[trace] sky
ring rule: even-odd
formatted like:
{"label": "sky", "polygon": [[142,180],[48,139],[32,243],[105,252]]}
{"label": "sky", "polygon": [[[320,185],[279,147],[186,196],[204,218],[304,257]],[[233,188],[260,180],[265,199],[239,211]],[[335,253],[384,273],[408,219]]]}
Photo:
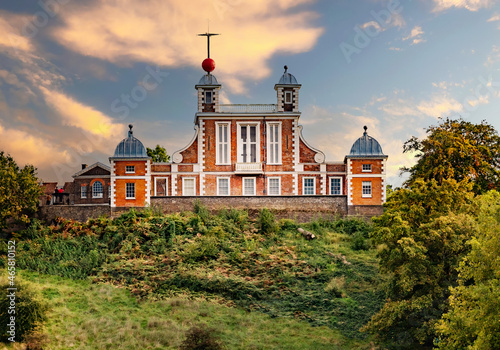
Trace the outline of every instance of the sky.
{"label": "sky", "polygon": [[414,165],[415,154],[403,153],[403,143],[413,136],[425,138],[425,129],[447,117],[478,123],[484,120],[500,131],[500,5],[498,0],[144,0],[17,0],[0,2],[0,150],[13,156],[19,165],[34,164],[42,181],[70,182],[83,163],[92,164],[97,161],[108,164],[116,146],[126,135],[129,123],[134,125],[134,134],[146,147],[165,146],[169,155],[186,146],[193,136],[197,97],[194,87],[204,73],[200,64],[206,57],[206,38],[196,35],[209,31],[222,34],[211,39],[211,57],[217,62],[214,74],[222,85],[221,103],[266,104],[276,103],[275,85],[281,76],[284,64],[302,85],[299,98],[303,134],[308,143],[324,152],[328,161],[343,161],[366,124],[369,134],[377,139],[388,156],[387,183],[399,187],[406,178],[400,176],[400,167]]}

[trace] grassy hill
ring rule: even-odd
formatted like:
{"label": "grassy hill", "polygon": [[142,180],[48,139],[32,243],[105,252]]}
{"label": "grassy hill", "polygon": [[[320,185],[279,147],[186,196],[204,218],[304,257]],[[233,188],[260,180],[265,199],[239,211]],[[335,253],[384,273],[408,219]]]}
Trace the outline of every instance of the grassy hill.
{"label": "grassy hill", "polygon": [[50,304],[51,310],[45,330],[51,349],[79,348],[84,349],[178,349],[191,329],[199,324],[229,349],[371,349],[370,340],[358,331],[383,304],[382,276],[378,274],[375,253],[366,237],[371,226],[360,220],[317,220],[300,226],[314,233],[318,239],[307,241],[297,230],[298,225],[292,220],[275,221],[270,212],[263,209],[256,220],[250,220],[246,211],[226,210],[212,216],[205,207],[196,206],[194,213],[163,215],[152,210],[140,212],[131,211],[113,220],[102,218],[83,223],[61,220],[56,225],[48,227],[36,223],[18,236],[17,267],[38,273],[25,272],[25,278],[39,285],[43,296]]}

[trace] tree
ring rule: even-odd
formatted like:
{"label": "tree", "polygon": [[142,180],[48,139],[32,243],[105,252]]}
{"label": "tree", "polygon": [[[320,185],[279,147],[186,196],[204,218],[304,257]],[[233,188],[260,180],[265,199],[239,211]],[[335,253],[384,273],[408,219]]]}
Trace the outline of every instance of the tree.
{"label": "tree", "polygon": [[435,179],[440,183],[445,179],[453,179],[460,181],[468,179],[474,183],[473,192],[480,194],[492,189],[500,189],[500,138],[494,127],[483,121],[479,124],[473,124],[462,119],[454,120],[447,118],[438,125],[429,127],[426,131],[427,137],[423,140],[413,137],[404,143],[404,152],[416,152],[417,163],[410,168],[401,168],[402,172],[407,172],[411,175],[406,184],[412,184],[416,179],[421,178],[428,180]]}
{"label": "tree", "polygon": [[479,233],[469,241],[472,250],[461,263],[459,270],[459,285],[452,289],[450,300],[450,310],[444,315],[438,325],[439,339],[438,345],[440,349],[500,349],[500,324],[499,320],[500,308],[500,193],[491,191],[486,194],[477,198],[479,213],[476,219],[479,227]]}
{"label": "tree", "polygon": [[168,163],[170,160],[170,156],[166,153],[166,149],[163,147],[159,145],[157,145],[155,149],[147,148],[147,156],[152,157],[152,161],[155,162],[163,162]]}
{"label": "tree", "polygon": [[390,340],[402,348],[415,349],[422,345],[428,347],[432,345],[436,332],[435,325],[443,313],[447,311],[447,301],[450,293],[449,288],[457,285],[457,268],[461,259],[468,251],[466,242],[474,231],[475,223],[471,215],[473,194],[470,183],[444,179],[440,185],[435,179],[426,182],[420,179],[413,182],[409,187],[394,191],[387,201],[384,214],[377,218],[373,219],[375,226],[371,236],[374,242],[379,245],[380,270],[389,274],[387,289],[387,301],[383,307],[362,330],[376,333],[381,340]]}
{"label": "tree", "polygon": [[5,155],[4,152],[0,152],[0,231],[8,227],[9,224],[23,222],[25,223],[29,221],[29,216],[36,212],[38,206],[39,198],[42,193],[42,190],[38,183],[36,175],[36,169],[31,165],[27,165],[21,169],[10,155]]}

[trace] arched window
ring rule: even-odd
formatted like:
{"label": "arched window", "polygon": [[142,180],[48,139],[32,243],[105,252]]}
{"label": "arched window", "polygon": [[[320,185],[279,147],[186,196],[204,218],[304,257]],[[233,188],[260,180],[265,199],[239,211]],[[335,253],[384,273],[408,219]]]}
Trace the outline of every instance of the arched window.
{"label": "arched window", "polygon": [[95,198],[103,198],[103,186],[102,182],[99,181],[95,181],[92,187],[93,191],[92,192],[92,197]]}

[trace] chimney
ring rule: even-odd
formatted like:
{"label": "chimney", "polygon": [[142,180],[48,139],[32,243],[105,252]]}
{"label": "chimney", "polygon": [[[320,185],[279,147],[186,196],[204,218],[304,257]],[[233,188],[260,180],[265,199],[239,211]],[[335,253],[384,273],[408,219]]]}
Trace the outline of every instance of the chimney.
{"label": "chimney", "polygon": [[82,170],[86,168],[87,168],[87,164],[82,164]]}

